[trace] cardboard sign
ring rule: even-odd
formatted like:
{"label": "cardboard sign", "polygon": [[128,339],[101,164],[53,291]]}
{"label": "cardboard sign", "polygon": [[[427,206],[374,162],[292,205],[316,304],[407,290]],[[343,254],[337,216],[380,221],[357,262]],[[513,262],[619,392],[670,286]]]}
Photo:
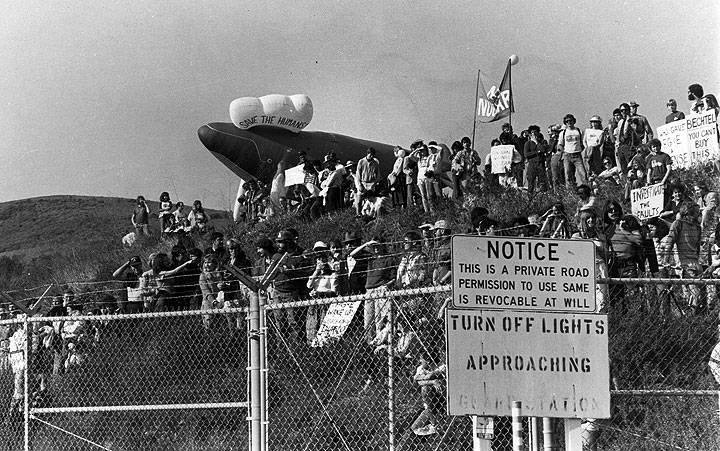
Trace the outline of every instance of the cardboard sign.
{"label": "cardboard sign", "polygon": [[658,137],[662,144],[662,150],[672,157],[674,168],[687,168],[720,158],[720,152],[717,139],[717,120],[714,111],[707,111],[699,114],[694,113],[681,120],[676,121],[657,127]]}
{"label": "cardboard sign", "polygon": [[656,184],[631,190],[631,210],[632,214],[642,221],[653,217],[657,217],[663,211],[664,205],[664,184]]}
{"label": "cardboard sign", "polygon": [[299,165],[292,168],[285,170],[285,186],[287,187],[296,185],[303,184],[304,180],[304,176],[303,165]]}
{"label": "cardboard sign", "polygon": [[446,315],[447,351],[447,398],[448,414],[456,415],[510,416],[513,401],[522,401],[523,416],[566,418],[610,418],[610,406],[608,342],[608,315],[497,311],[473,311],[448,309]]}
{"label": "cardboard sign", "polygon": [[603,129],[597,130],[599,129],[586,129],[584,133],[585,139],[586,137],[587,146],[596,146],[600,145],[600,141],[603,133]]}
{"label": "cardboard sign", "polygon": [[511,165],[515,148],[513,145],[502,145],[491,147],[490,155],[491,161],[491,170],[493,174],[505,174],[509,169]]}
{"label": "cardboard sign", "polygon": [[323,319],[316,336],[311,343],[311,347],[321,347],[341,338],[347,329],[360,305],[361,301],[338,303],[330,305]]}
{"label": "cardboard sign", "polygon": [[489,309],[582,312],[592,312],[596,310],[595,285],[595,247],[591,240],[552,240],[494,236],[454,235],[452,239],[452,304],[454,308],[471,309]]}

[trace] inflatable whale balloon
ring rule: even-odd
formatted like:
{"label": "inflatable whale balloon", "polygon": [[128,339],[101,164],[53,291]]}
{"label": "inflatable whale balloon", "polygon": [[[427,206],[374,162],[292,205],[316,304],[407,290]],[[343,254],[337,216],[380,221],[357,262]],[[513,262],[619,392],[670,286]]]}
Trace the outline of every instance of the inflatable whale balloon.
{"label": "inflatable whale balloon", "polygon": [[258,97],[242,97],[232,101],[229,108],[230,117],[233,124],[240,129],[247,130],[257,126],[266,126],[282,128],[297,133],[304,129],[312,119],[313,113],[313,103],[307,95],[300,94],[288,96],[275,94]]}

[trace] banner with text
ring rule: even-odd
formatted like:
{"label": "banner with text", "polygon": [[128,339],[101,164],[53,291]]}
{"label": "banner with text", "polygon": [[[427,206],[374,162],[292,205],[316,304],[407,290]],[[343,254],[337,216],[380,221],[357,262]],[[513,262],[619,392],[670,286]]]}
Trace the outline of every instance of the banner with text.
{"label": "banner with text", "polygon": [[453,308],[484,309],[488,308],[501,309],[581,312],[592,312],[596,310],[595,287],[595,246],[591,240],[558,240],[469,235],[453,235],[452,240],[452,272]]}
{"label": "banner with text", "polygon": [[522,402],[523,416],[565,418],[610,418],[608,338],[608,326],[607,315],[496,311],[473,311],[447,309],[446,314],[447,360],[447,397],[448,415],[510,416],[513,400]]}
{"label": "banner with text", "polygon": [[664,205],[664,184],[655,184],[631,190],[631,213],[640,220],[645,220],[653,217],[657,217],[663,211]]}
{"label": "banner with text", "polygon": [[354,301],[332,304],[330,305],[322,321],[315,338],[311,343],[311,347],[321,347],[341,338],[347,329],[360,305],[361,301]]}
{"label": "banner with text", "polygon": [[510,169],[515,149],[514,145],[501,145],[491,147],[490,155],[491,161],[491,170],[492,174],[505,174]]}
{"label": "banner with text", "polygon": [[718,139],[717,118],[714,111],[706,111],[698,114],[694,113],[689,115],[684,119],[666,124],[658,127],[658,137],[662,144],[662,150],[672,157],[674,168],[686,168],[720,158],[720,149],[718,145]]}

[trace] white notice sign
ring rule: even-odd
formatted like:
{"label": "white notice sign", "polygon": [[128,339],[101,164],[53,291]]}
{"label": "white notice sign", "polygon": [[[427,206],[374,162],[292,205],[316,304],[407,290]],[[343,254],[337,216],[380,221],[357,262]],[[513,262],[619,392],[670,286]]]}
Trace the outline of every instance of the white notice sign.
{"label": "white notice sign", "polygon": [[511,416],[512,401],[522,401],[523,416],[566,418],[610,418],[608,338],[607,315],[496,311],[473,311],[448,309],[446,315],[447,349],[447,396],[448,414],[456,415]]}
{"label": "white notice sign", "polygon": [[492,236],[454,235],[452,239],[452,271],[453,307],[458,308],[582,312],[592,312],[596,310],[595,289],[595,247],[591,240],[555,240]]}
{"label": "white notice sign", "polygon": [[631,211],[634,216],[641,220],[645,220],[659,215],[663,211],[664,205],[664,184],[656,184],[631,190]]}

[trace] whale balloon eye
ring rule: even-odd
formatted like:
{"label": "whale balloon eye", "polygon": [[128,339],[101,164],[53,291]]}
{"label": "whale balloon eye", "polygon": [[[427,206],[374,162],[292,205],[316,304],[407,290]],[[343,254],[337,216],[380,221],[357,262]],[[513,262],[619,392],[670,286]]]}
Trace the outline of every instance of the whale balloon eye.
{"label": "whale balloon eye", "polygon": [[267,164],[271,165],[273,162],[273,160],[269,158],[266,161]]}

